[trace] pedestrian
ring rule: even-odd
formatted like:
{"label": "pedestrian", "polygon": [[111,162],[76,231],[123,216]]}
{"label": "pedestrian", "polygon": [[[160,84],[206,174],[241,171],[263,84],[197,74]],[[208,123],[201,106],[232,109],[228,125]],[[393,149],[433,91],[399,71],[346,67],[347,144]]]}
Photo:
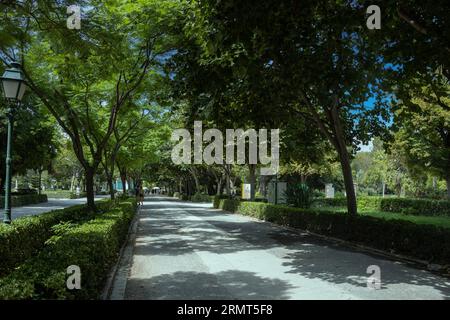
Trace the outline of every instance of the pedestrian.
{"label": "pedestrian", "polygon": [[137,183],[134,190],[136,199],[138,205],[140,205],[140,185],[138,184]]}
{"label": "pedestrian", "polygon": [[138,200],[140,204],[141,205],[145,204],[143,203],[144,201],[144,190],[142,186],[142,183],[139,187],[139,193],[138,191],[139,198]]}

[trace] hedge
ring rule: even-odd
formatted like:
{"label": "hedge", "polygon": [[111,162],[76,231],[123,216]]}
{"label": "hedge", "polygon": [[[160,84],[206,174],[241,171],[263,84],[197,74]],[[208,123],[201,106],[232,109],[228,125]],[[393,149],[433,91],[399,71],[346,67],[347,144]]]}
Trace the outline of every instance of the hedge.
{"label": "hedge", "polygon": [[209,202],[213,201],[214,197],[206,194],[197,193],[192,196],[191,196],[189,200],[193,202]]}
{"label": "hedge", "polygon": [[[22,195],[11,195],[11,206],[14,207],[24,206],[27,205],[41,203],[46,202],[48,201],[47,196],[48,195],[42,194],[41,195],[35,194],[26,194]],[[4,206],[4,196],[0,197],[0,207],[3,208]]]}
{"label": "hedge", "polygon": [[[111,266],[117,259],[119,250],[127,234],[128,228],[136,209],[136,204],[134,200],[129,200],[113,207],[106,212],[86,222],[77,225],[69,224],[63,224],[58,226],[59,231],[48,240],[43,250],[36,256],[28,260],[13,272],[0,280],[0,299],[98,299],[100,295]],[[70,290],[66,288],[67,268],[72,265],[80,266],[81,274],[81,290]]]}
{"label": "hedge", "polygon": [[[416,215],[437,216],[450,216],[450,201],[444,200],[422,199],[403,198],[385,197],[387,198],[379,197],[358,197],[357,200],[358,208],[362,210],[375,210]],[[331,199],[315,199],[314,202],[317,206],[346,207],[346,198],[333,198]]]}
{"label": "hedge", "polygon": [[354,217],[344,213],[325,211],[314,209],[302,209],[270,204],[250,202],[241,202],[234,200],[215,199],[215,207],[232,212],[237,212],[263,220],[286,226],[292,227],[361,244],[388,252],[400,254],[411,257],[428,261],[432,263],[450,264],[450,230],[435,225],[417,224],[402,220],[391,220],[360,215]]}
{"label": "hedge", "polygon": [[78,194],[76,193],[70,193],[69,197],[70,199],[74,199],[85,198],[87,196],[86,192],[82,192]]}
{"label": "hedge", "polygon": [[[19,264],[38,252],[44,245],[45,241],[53,235],[52,227],[60,222],[71,221],[80,221],[91,218],[85,205],[79,205],[59,210],[56,210],[38,215],[25,217],[13,220],[11,225],[0,224],[0,276],[6,274]],[[112,202],[106,201],[97,203],[97,208],[101,211],[108,210]]]}

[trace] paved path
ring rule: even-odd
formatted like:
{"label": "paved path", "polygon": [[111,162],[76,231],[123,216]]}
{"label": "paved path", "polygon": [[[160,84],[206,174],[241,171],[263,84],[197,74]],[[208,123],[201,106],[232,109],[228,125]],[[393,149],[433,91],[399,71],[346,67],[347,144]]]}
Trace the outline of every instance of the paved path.
{"label": "paved path", "polygon": [[[30,205],[19,207],[12,207],[12,219],[16,219],[25,216],[35,215],[40,214],[54,210],[61,209],[75,205],[84,204],[86,203],[86,198],[80,198],[78,199],[48,199],[48,202]],[[96,200],[103,198],[109,196],[96,196]]]}
{"label": "paved path", "polygon": [[[403,264],[338,246],[303,233],[290,231],[280,227],[243,216],[230,214],[214,209],[208,204],[196,204],[155,197],[147,199],[139,215],[134,248],[124,255],[112,291],[111,299],[323,299],[450,299],[450,280]],[[368,265],[378,265],[381,269],[381,290],[367,288],[367,269]]]}

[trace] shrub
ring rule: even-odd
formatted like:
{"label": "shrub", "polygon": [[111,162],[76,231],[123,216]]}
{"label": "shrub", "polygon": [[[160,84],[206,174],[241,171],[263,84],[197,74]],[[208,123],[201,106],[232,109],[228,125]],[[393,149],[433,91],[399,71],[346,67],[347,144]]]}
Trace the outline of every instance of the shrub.
{"label": "shrub", "polygon": [[342,207],[347,205],[346,198],[338,197],[334,198],[317,198],[313,200],[313,204],[318,207]]}
{"label": "shrub", "polygon": [[189,197],[187,194],[183,194],[180,196],[180,200],[187,201],[191,200],[190,199],[190,195]]}
{"label": "shrub", "polygon": [[[380,211],[400,213],[416,215],[437,216],[450,216],[450,201],[444,200],[422,199],[401,198],[387,197],[386,198],[380,197],[371,197],[358,197],[357,200],[358,208],[362,210],[376,210]],[[314,202],[316,206],[321,207],[325,206],[336,207],[346,207],[346,198],[334,198],[332,199],[315,199]]]}
{"label": "shrub", "polygon": [[287,203],[295,207],[302,208],[310,208],[312,201],[312,192],[310,188],[304,183],[293,184],[289,185],[285,193]]}
{"label": "shrub", "polygon": [[174,192],[173,197],[176,198],[180,198],[180,193],[178,192]]}
{"label": "shrub", "polygon": [[190,201],[195,202],[211,202],[213,198],[213,197],[206,194],[197,193],[191,197]]}
{"label": "shrub", "polygon": [[35,189],[27,188],[19,188],[18,190],[17,188],[15,192],[12,192],[12,195],[23,195],[36,194],[39,192]]}
{"label": "shrub", "polygon": [[416,215],[425,215],[436,216],[443,215],[450,216],[450,201],[444,200],[420,199],[398,198],[381,198],[380,206],[380,210],[388,212],[395,212]]}
{"label": "shrub", "polygon": [[[30,193],[28,194],[12,194],[11,197],[11,205],[12,207],[16,207],[46,202],[48,201],[47,196],[48,195],[43,194],[39,195],[36,193]],[[0,206],[4,208],[4,196],[3,196],[1,197],[0,198]]]}
{"label": "shrub", "polygon": [[[0,275],[4,275],[18,265],[35,254],[43,247],[46,240],[53,235],[52,227],[60,222],[69,221],[81,221],[91,218],[85,205],[79,205],[70,207],[65,209],[52,211],[38,215],[28,217],[24,217],[13,221],[11,226],[0,224]],[[101,211],[109,209],[112,203],[108,201],[97,203],[97,208]]]}
{"label": "shrub", "polygon": [[71,193],[69,197],[71,199],[76,199],[83,198],[87,196],[86,192],[82,192],[79,194],[75,193]]}
{"label": "shrub", "polygon": [[344,213],[306,209],[302,209],[262,203],[244,202],[239,203],[234,200],[220,200],[217,207],[232,212],[236,212],[282,225],[293,227],[366,245],[371,247],[389,252],[393,252],[435,263],[449,264],[450,258],[450,229],[427,224],[416,224],[410,221],[387,219],[365,216],[358,216],[354,217]]}
{"label": "shrub", "polygon": [[[127,234],[128,227],[136,208],[136,203],[132,200],[117,204],[106,212],[84,223],[72,225],[62,225],[58,226],[59,231],[47,241],[44,249],[36,256],[28,260],[16,270],[0,280],[0,299],[98,299],[111,265],[117,258],[118,252]],[[72,265],[79,266],[81,271],[81,289],[70,291],[66,288],[66,273],[67,267]]]}

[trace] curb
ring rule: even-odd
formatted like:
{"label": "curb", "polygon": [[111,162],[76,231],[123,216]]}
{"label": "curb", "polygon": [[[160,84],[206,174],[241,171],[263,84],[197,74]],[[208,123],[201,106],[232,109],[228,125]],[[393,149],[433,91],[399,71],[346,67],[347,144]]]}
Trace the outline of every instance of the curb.
{"label": "curb", "polygon": [[[104,288],[100,297],[100,300],[123,300],[125,295],[126,283],[127,278],[131,264],[132,255],[135,241],[138,222],[141,209],[141,206],[139,206],[133,219],[130,224],[126,240],[123,244],[119,253],[119,256],[116,263],[112,268],[109,274]],[[117,276],[122,274],[122,277]]]}

